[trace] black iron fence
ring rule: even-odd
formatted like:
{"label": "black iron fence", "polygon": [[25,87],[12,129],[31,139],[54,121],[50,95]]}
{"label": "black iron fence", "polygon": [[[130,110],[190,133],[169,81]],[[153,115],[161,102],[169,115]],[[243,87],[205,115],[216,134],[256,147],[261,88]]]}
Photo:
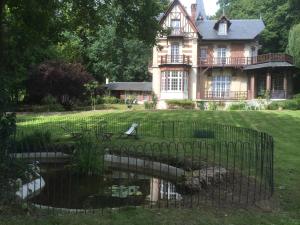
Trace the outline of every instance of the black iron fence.
{"label": "black iron fence", "polygon": [[[25,128],[20,127],[16,139],[16,144],[12,146],[10,156],[14,159],[20,159],[29,165],[24,180],[18,180],[19,186],[16,194],[30,205],[51,212],[59,211],[78,212],[84,212],[132,206],[157,208],[166,207],[196,207],[205,205],[224,206],[248,206],[262,200],[267,200],[272,196],[274,184],[273,177],[273,138],[264,133],[249,129],[234,127],[225,125],[205,124],[195,121],[159,121],[133,120],[110,120],[100,119],[95,123],[91,120],[81,124],[65,125],[58,129],[56,124],[52,129],[47,127],[52,133],[57,132],[54,139],[55,143],[51,141],[42,141],[33,145],[22,140],[26,137]],[[41,127],[31,128],[32,134],[45,129]]]}
{"label": "black iron fence", "polygon": [[54,121],[48,121],[42,118],[33,120],[18,121],[17,137],[36,133],[49,131],[55,138],[60,138],[69,134],[76,134],[87,133],[97,131],[105,133],[110,133],[115,137],[129,130],[130,127],[134,124],[138,125],[137,129],[138,136],[144,140],[148,138],[157,138],[157,140],[176,139],[198,139],[204,138],[216,140],[223,140],[229,142],[233,141],[256,142],[261,141],[266,134],[256,130],[228,125],[207,123],[195,120],[178,121],[170,120],[159,120],[140,118],[128,118],[96,117],[79,118],[73,117],[61,117]]}

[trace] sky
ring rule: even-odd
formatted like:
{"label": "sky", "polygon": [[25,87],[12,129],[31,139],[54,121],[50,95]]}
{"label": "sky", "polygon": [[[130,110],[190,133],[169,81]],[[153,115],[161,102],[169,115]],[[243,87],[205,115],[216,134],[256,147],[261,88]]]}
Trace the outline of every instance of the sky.
{"label": "sky", "polygon": [[[215,14],[215,13],[218,9],[217,0],[204,0],[205,10],[206,10],[206,14],[210,16]],[[196,0],[181,0],[181,3],[183,3],[187,9],[190,14],[190,8],[192,3],[196,3]]]}

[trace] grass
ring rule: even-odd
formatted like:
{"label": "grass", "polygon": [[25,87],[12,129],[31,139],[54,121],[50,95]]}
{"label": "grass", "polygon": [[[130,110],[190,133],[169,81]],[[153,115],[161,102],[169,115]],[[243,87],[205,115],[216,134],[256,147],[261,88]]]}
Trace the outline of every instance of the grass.
{"label": "grass", "polygon": [[102,111],[66,114],[30,114],[18,116],[19,126],[29,129],[33,126],[47,127],[53,123],[70,124],[82,119],[86,121],[92,118],[98,118],[102,117],[134,120],[143,119],[155,120],[160,119],[189,120],[199,120],[208,123],[219,123],[251,128],[266,132],[272,135],[275,140],[275,194],[274,199],[276,207],[272,212],[266,212],[255,209],[249,209],[245,210],[241,209],[224,209],[220,210],[210,209],[188,210],[170,209],[158,210],[136,209],[125,210],[107,215],[95,215],[73,216],[65,215],[56,217],[52,216],[48,216],[39,218],[25,217],[20,217],[0,218],[0,224],[92,224],[137,224],[141,225],[145,224],[234,224],[238,225],[247,224],[269,224],[296,225],[300,224],[300,149],[300,111],[252,111],[247,112],[237,111],[232,112],[223,111],[209,111],[205,112],[199,111],[134,111],[108,110]]}

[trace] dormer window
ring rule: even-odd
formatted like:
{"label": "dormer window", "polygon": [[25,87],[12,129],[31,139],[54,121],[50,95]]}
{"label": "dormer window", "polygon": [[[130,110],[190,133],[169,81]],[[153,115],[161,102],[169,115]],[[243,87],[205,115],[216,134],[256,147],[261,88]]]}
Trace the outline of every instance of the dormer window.
{"label": "dormer window", "polygon": [[223,22],[219,24],[218,35],[227,35],[227,23]]}
{"label": "dormer window", "polygon": [[223,16],[215,23],[214,28],[216,30],[217,34],[221,36],[225,36],[228,35],[228,32],[231,25],[231,22],[225,17],[227,16]]}

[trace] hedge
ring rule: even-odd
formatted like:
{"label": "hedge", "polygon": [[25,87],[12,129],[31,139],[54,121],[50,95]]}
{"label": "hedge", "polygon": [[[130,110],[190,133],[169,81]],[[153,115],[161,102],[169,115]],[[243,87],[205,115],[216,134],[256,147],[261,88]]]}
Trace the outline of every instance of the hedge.
{"label": "hedge", "polygon": [[166,102],[168,106],[169,109],[194,109],[195,107],[195,103],[191,100],[167,100]]}

